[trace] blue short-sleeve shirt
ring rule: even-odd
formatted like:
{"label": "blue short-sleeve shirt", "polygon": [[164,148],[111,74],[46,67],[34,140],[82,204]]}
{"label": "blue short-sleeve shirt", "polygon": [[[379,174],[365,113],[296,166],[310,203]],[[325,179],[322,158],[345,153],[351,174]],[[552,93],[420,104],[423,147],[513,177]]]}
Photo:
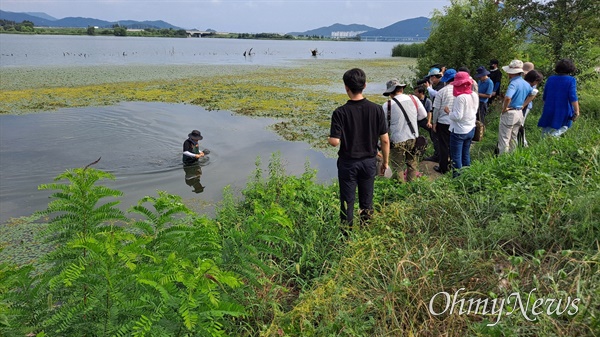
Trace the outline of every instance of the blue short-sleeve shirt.
{"label": "blue short-sleeve shirt", "polygon": [[524,80],[521,76],[516,76],[510,80],[505,96],[511,98],[511,100],[509,108],[516,108],[521,109],[526,99],[531,93],[533,89],[529,83]]}
{"label": "blue short-sleeve shirt", "polygon": [[[479,87],[478,93],[483,94],[491,95],[493,91],[494,84],[490,78],[485,79],[487,80],[480,80],[478,84],[478,89]],[[488,102],[489,98],[485,97],[479,97],[479,101],[482,102]]]}

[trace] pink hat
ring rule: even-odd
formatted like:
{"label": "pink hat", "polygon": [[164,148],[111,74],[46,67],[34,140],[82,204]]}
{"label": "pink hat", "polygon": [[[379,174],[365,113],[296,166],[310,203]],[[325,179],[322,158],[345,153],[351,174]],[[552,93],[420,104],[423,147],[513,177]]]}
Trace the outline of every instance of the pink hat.
{"label": "pink hat", "polygon": [[458,96],[462,94],[472,94],[472,89],[473,81],[468,73],[463,71],[459,71],[455,76],[453,84],[454,85],[453,90],[453,95]]}

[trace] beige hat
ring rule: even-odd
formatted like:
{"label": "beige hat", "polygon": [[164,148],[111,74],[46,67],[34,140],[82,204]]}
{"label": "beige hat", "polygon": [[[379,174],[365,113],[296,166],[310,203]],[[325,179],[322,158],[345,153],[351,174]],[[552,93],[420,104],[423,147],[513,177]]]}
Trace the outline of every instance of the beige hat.
{"label": "beige hat", "polygon": [[525,74],[534,69],[534,64],[531,62],[524,62],[523,65],[523,70]]}
{"label": "beige hat", "polygon": [[405,87],[408,85],[404,83],[400,83],[400,81],[396,79],[389,80],[386,84],[387,89],[386,90],[383,94],[384,96],[388,96],[392,93],[395,92],[397,87]]}
{"label": "beige hat", "polygon": [[512,60],[508,66],[503,66],[502,69],[508,74],[517,74],[522,73],[524,72],[523,67],[523,62],[520,60]]}

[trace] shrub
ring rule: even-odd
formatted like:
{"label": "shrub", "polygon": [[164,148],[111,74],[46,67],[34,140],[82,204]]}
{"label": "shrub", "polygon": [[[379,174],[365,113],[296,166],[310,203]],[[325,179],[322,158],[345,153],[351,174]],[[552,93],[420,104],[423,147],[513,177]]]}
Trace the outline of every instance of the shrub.
{"label": "shrub", "polygon": [[413,43],[411,44],[400,44],[393,47],[392,52],[392,57],[408,57],[415,58],[420,57],[424,55],[426,51],[424,43]]}
{"label": "shrub", "polygon": [[157,197],[146,197],[130,210],[142,218],[129,225],[122,212],[114,208],[118,201],[105,202],[103,198],[120,196],[120,192],[96,185],[99,180],[113,177],[109,174],[90,168],[72,170],[60,175],[56,180],[67,179],[70,183],[42,185],[41,189],[56,189],[45,215],[56,215],[50,222],[46,236],[55,248],[45,259],[50,268],[46,270],[38,270],[39,275],[30,276],[8,268],[8,276],[0,282],[0,294],[5,305],[0,305],[0,333],[8,335],[23,335],[42,331],[54,335],[121,336],[162,336],[185,335],[222,336],[224,332],[223,323],[226,316],[242,317],[245,311],[227,296],[226,291],[240,286],[241,282],[236,274],[221,269],[221,239],[216,223],[192,214],[181,202],[181,198],[160,191]]}

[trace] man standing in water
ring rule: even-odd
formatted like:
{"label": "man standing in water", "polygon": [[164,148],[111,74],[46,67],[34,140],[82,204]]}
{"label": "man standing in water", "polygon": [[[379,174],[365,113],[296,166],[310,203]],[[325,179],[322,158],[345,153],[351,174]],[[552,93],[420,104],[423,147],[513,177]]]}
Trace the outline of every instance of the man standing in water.
{"label": "man standing in water", "polygon": [[182,160],[184,165],[192,165],[197,163],[199,158],[204,157],[204,152],[199,151],[199,141],[203,139],[203,138],[199,130],[194,130],[188,135],[188,139],[185,140],[183,144],[183,153]]}
{"label": "man standing in water", "polygon": [[340,217],[344,227],[343,232],[346,236],[353,225],[353,215],[356,189],[358,186],[359,206],[360,219],[365,222],[369,220],[373,212],[373,194],[376,171],[378,144],[379,140],[383,157],[379,174],[383,174],[388,167],[389,145],[388,128],[384,112],[381,106],[367,100],[362,93],[366,85],[366,76],[363,70],[356,68],[346,71],[343,77],[346,92],[349,98],[346,104],[337,108],[332,114],[330,134],[328,141],[331,146],[339,146],[337,166],[340,189]]}

